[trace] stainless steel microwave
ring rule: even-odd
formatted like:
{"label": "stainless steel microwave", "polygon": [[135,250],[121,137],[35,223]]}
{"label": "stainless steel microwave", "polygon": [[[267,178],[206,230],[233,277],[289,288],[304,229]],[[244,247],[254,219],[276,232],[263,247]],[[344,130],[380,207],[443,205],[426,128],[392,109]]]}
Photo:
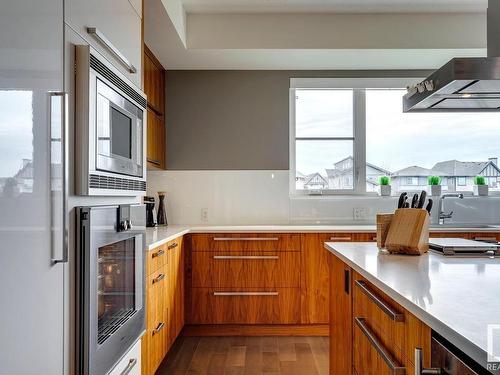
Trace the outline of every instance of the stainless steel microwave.
{"label": "stainless steel microwave", "polygon": [[145,136],[146,126],[147,102],[145,94],[139,90],[109,62],[90,46],[75,46],[76,79],[75,84],[76,130],[75,134],[76,156],[76,190],[78,195],[99,195],[132,196],[145,195],[146,187],[146,141]]}

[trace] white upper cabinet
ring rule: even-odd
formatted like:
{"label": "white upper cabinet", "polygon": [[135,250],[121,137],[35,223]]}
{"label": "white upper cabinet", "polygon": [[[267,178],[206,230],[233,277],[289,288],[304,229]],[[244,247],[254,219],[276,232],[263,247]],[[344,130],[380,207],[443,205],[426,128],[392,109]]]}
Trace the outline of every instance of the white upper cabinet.
{"label": "white upper cabinet", "polygon": [[132,5],[136,11],[138,15],[142,18],[142,0],[129,0]]}
{"label": "white upper cabinet", "polygon": [[[137,1],[119,0],[65,0],[65,21],[71,27],[90,44],[102,54],[134,83],[140,88],[141,84],[141,18],[137,11],[141,11]],[[120,58],[110,51],[106,44],[111,45],[136,69],[135,73],[130,71]],[[96,29],[106,42],[100,41],[96,36],[87,32],[89,27]]]}

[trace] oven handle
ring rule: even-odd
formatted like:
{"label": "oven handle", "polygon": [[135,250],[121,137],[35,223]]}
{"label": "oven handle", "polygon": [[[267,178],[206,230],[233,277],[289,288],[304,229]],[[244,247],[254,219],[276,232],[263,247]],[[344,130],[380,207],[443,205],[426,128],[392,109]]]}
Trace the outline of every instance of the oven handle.
{"label": "oven handle", "polygon": [[134,368],[138,361],[136,358],[131,358],[128,363],[127,367],[119,374],[122,375],[128,375],[132,370]]}
{"label": "oven handle", "polygon": [[129,72],[133,74],[137,72],[136,67],[131,63],[129,61],[109,40],[104,34],[94,27],[87,27],[87,33],[91,35],[110,51],[128,70]]}
{"label": "oven handle", "polygon": [[[68,96],[66,92],[50,92],[49,109],[50,128],[49,131],[50,142],[49,147],[49,156],[50,162],[49,171],[51,210],[51,218],[50,222],[51,228],[52,263],[68,263],[68,238],[69,216],[67,212],[68,202],[68,144],[67,140],[68,130]],[[60,182],[61,184],[61,211],[57,213],[54,210],[53,184],[55,179],[53,175],[52,166],[60,164],[61,168]],[[59,245],[55,239],[54,228],[56,225],[53,218],[61,215],[61,239]],[[52,105],[57,97],[60,101],[60,117],[57,121],[53,118]],[[52,150],[52,143],[57,141],[60,143],[60,160],[55,160]],[[61,246],[60,254],[56,255],[55,249]],[[60,133],[60,139],[53,138],[56,133]],[[60,129],[55,129],[57,124]]]}

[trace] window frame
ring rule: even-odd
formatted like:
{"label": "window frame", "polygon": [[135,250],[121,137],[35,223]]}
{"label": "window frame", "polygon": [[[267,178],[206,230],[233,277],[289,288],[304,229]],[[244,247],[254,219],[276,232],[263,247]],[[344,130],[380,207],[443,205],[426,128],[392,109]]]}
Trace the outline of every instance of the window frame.
{"label": "window frame", "polygon": [[[416,82],[420,82],[425,78],[419,77],[405,77],[401,78],[290,78],[289,103],[289,189],[291,196],[324,195],[328,196],[343,195],[376,196],[377,192],[367,192],[366,183],[366,89],[402,89]],[[304,137],[296,138],[296,89],[327,90],[353,89],[353,137],[325,137],[324,140],[338,140],[345,139],[353,141],[353,189],[332,189],[310,190],[296,188],[296,141],[304,139]]]}

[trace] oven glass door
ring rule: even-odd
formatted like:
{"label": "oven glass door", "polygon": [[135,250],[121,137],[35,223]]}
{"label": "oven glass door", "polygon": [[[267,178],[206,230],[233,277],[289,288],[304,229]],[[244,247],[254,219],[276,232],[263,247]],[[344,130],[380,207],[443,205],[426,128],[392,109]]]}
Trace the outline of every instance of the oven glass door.
{"label": "oven glass door", "polygon": [[105,171],[139,177],[143,177],[143,111],[97,77],[96,118],[97,124],[96,141],[97,147],[96,164],[96,168]]}
{"label": "oven glass door", "polygon": [[118,242],[103,246],[98,248],[97,261],[97,291],[98,337],[97,342],[100,345],[123,325],[137,312],[137,297],[141,298],[141,294],[137,295],[136,284],[136,273],[137,261],[135,243],[135,238],[133,237]]}

